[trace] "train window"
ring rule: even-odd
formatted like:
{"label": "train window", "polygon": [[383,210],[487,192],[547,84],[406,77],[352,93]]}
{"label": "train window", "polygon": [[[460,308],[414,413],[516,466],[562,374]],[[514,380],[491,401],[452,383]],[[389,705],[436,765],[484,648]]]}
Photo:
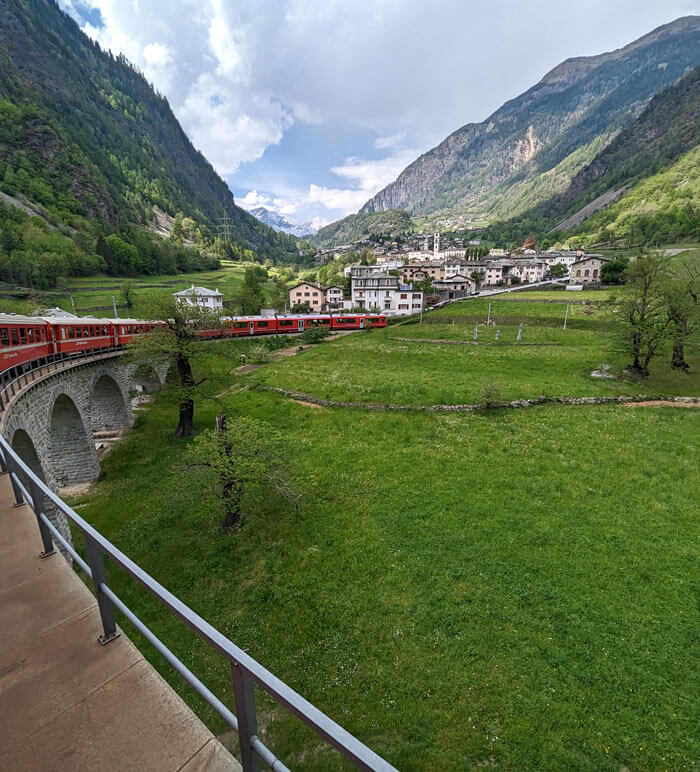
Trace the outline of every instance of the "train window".
{"label": "train window", "polygon": [[18,330],[15,328],[11,328],[10,332],[11,334],[11,339],[12,345],[19,345]]}
{"label": "train window", "polygon": [[280,327],[292,327],[294,323],[292,320],[279,320],[278,324],[279,324]]}
{"label": "train window", "polygon": [[234,325],[234,328],[238,329],[247,328],[247,322],[236,321]]}
{"label": "train window", "polygon": [[90,328],[88,327],[83,327],[83,337],[88,338],[86,337],[90,337]]}
{"label": "train window", "polygon": [[27,343],[27,329],[25,328],[19,328],[20,343],[24,345],[25,344]]}
{"label": "train window", "polygon": [[76,327],[78,328],[69,328],[69,331],[73,333],[74,334],[69,337],[82,338],[82,328]]}
{"label": "train window", "polygon": [[7,328],[0,328],[0,345],[5,346],[9,346],[9,337]]}
{"label": "train window", "polygon": [[27,331],[27,339],[29,343],[34,343],[35,341],[35,332],[34,328],[28,328]]}
{"label": "train window", "polygon": [[257,323],[257,326],[260,328],[265,328],[269,326],[269,323],[266,321],[261,321]]}

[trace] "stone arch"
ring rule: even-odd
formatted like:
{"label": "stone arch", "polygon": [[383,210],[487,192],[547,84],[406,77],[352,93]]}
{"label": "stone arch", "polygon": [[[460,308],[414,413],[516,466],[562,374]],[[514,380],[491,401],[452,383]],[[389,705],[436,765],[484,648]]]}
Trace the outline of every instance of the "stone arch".
{"label": "stone arch", "polygon": [[49,436],[50,448],[49,456],[57,486],[62,487],[74,484],[89,482],[99,475],[99,465],[92,435],[87,431],[85,423],[73,399],[64,393],[60,393],[56,398],[51,411]]}
{"label": "stone arch", "polygon": [[90,399],[90,420],[93,433],[99,431],[116,431],[128,428],[130,421],[130,414],[121,389],[113,377],[107,374],[100,374],[93,384]]}
{"label": "stone arch", "polygon": [[20,458],[42,481],[46,482],[46,476],[32,438],[24,429],[18,428],[14,433],[10,444],[12,448]]}
{"label": "stone arch", "polygon": [[[47,482],[47,477],[33,440],[25,429],[19,428],[12,434],[11,447],[16,453],[43,482]],[[43,504],[43,511],[68,543],[72,543],[70,528],[66,518],[60,510],[49,500],[44,497]],[[58,541],[54,540],[56,545],[67,560],[72,564],[72,558],[65,548]],[[19,475],[31,491],[25,474],[20,471]]]}

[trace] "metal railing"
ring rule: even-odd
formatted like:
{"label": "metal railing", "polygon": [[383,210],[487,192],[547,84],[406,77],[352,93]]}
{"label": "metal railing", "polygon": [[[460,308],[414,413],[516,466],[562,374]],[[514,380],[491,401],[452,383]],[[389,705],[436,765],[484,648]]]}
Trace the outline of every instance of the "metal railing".
{"label": "metal railing", "polygon": [[23,368],[19,374],[10,380],[5,380],[4,377],[13,367],[0,373],[0,414],[4,411],[15,396],[24,388],[44,376],[62,369],[66,364],[70,366],[78,362],[110,357],[125,352],[125,348],[121,346],[111,346],[93,349],[84,352],[52,354],[38,359],[29,361],[17,366]]}
{"label": "metal railing", "polygon": [[[240,741],[241,759],[244,772],[258,772],[260,759],[276,772],[290,771],[259,738],[257,732],[254,686],[258,686],[310,727],[327,742],[360,769],[381,772],[396,772],[395,768],[297,693],[232,642],[143,570],[57,496],[14,452],[5,438],[0,435],[0,467],[9,474],[17,506],[27,502],[35,514],[43,545],[42,558],[55,554],[54,540],[58,542],[93,581],[103,628],[98,642],[105,645],[119,636],[114,617],[114,608],[120,611],[186,681],[238,734]],[[153,633],[107,584],[104,563],[105,555],[118,565],[230,663],[236,712],[235,714],[199,680],[173,652]],[[86,562],[45,514],[46,501],[51,502],[84,535]]]}

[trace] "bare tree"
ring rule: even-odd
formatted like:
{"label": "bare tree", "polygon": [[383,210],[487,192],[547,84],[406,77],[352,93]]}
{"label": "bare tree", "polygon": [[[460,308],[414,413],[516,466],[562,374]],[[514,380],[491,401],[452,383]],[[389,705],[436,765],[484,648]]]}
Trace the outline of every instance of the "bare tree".
{"label": "bare tree", "polygon": [[624,352],[632,357],[631,371],[643,377],[649,376],[649,364],[666,338],[670,322],[663,299],[661,289],[665,274],[663,261],[655,256],[642,256],[629,265],[627,273],[627,284],[622,298],[618,305],[621,321],[619,340]]}
{"label": "bare tree", "polygon": [[662,298],[669,321],[669,334],[672,344],[672,368],[686,371],[690,369],[685,359],[685,349],[690,342],[697,342],[700,332],[700,272],[697,265],[686,260],[680,260],[670,266],[668,274],[661,288]]}

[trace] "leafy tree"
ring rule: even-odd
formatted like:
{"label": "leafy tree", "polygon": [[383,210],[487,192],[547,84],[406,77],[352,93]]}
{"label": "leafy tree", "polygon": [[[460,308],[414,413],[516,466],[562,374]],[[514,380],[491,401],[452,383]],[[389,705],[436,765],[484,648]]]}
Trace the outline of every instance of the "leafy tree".
{"label": "leafy tree", "polygon": [[109,252],[110,256],[109,260],[105,257],[107,264],[107,269],[110,274],[121,276],[133,274],[137,272],[137,266],[139,262],[139,256],[138,251],[133,245],[129,244],[114,234],[110,234],[105,240],[109,248]]}
{"label": "leafy tree", "polygon": [[657,353],[666,336],[670,322],[663,299],[661,288],[664,277],[664,265],[660,258],[653,256],[642,256],[628,266],[628,280],[623,297],[618,305],[621,319],[620,331],[618,341],[625,353],[632,357],[631,370],[644,378],[649,375],[649,363]]}
{"label": "leafy tree", "polygon": [[121,284],[120,295],[126,307],[127,311],[129,311],[134,307],[137,295],[136,283],[131,280],[127,280]]}
{"label": "leafy tree", "polygon": [[567,275],[569,271],[565,265],[560,263],[557,263],[549,267],[549,271],[548,271],[551,277],[559,278]]}
{"label": "leafy tree", "polygon": [[132,345],[135,355],[145,359],[174,360],[178,375],[179,419],[175,434],[181,437],[193,434],[194,402],[198,387],[205,381],[196,381],[193,371],[193,363],[202,351],[201,331],[220,329],[224,325],[216,311],[185,303],[179,302],[169,294],[163,294],[152,299],[144,310],[145,318],[162,320],[162,324],[151,331],[148,335],[140,336]]}
{"label": "leafy tree", "polygon": [[245,269],[243,284],[238,295],[238,300],[243,314],[250,315],[258,314],[264,302],[264,296],[262,286],[262,282],[263,278],[260,272],[260,267],[256,266],[252,266]]}
{"label": "leafy tree", "polygon": [[205,430],[195,438],[189,449],[190,456],[196,464],[208,467],[216,476],[216,484],[223,506],[224,514],[220,529],[228,534],[240,522],[255,493],[262,488],[271,488],[289,500],[295,499],[283,471],[283,447],[280,433],[271,425],[250,417],[242,417],[229,421],[224,414],[217,417],[217,430]]}
{"label": "leafy tree", "polygon": [[271,304],[278,312],[282,312],[286,307],[289,301],[289,293],[286,281],[281,277],[277,277],[274,281],[270,299]]}
{"label": "leafy tree", "polygon": [[484,280],[485,276],[483,272],[476,270],[470,273],[470,277],[475,283],[478,288]]}
{"label": "leafy tree", "polygon": [[619,256],[615,261],[604,263],[601,269],[601,280],[603,284],[611,284],[618,285],[624,283],[625,275],[630,262],[626,256]]}
{"label": "leafy tree", "polygon": [[685,347],[692,341],[697,342],[700,331],[700,273],[696,265],[683,261],[671,268],[661,286],[661,296],[669,322],[669,334],[672,344],[672,359],[671,364],[673,368],[688,371],[689,366],[685,359]]}
{"label": "leafy tree", "polygon": [[416,291],[422,291],[427,294],[434,292],[433,283],[433,279],[428,276],[421,280],[413,283],[413,286]]}

